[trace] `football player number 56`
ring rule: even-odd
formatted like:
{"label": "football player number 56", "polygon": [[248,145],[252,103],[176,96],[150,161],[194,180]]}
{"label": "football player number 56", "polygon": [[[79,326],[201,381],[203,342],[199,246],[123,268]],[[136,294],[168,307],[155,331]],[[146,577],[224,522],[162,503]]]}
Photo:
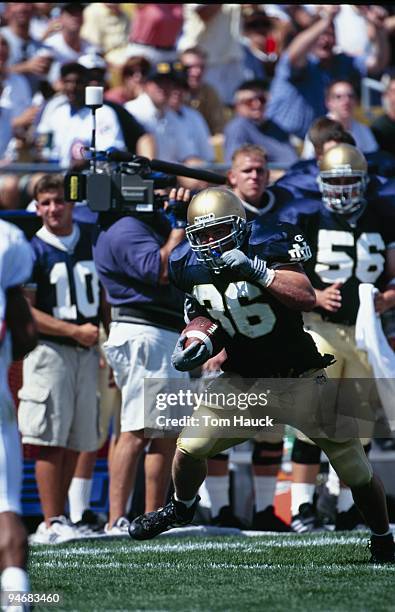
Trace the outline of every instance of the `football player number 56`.
{"label": "football player number 56", "polygon": [[250,303],[262,294],[258,287],[243,281],[229,284],[223,296],[213,284],[205,284],[194,287],[193,294],[197,300],[207,311],[212,318],[219,321],[226,332],[232,337],[237,332],[250,338],[258,338],[271,332],[275,324],[276,318],[269,304],[263,303]]}
{"label": "football player number 56", "polygon": [[323,282],[328,283],[340,282],[344,283],[354,274],[360,282],[369,283],[374,283],[384,270],[385,259],[381,253],[385,250],[385,244],[380,234],[374,232],[361,234],[356,242],[356,261],[342,249],[346,247],[354,248],[354,237],[351,232],[334,230],[328,230],[320,229],[318,237],[318,241],[315,271],[320,277]]}
{"label": "football player number 56", "polygon": [[[55,285],[57,306],[53,310],[53,316],[60,319],[72,320],[77,319],[77,309],[84,317],[89,318],[96,317],[99,303],[99,287],[97,273],[92,260],[78,261],[72,270],[73,278],[69,279],[67,265],[63,262],[59,262],[54,265],[50,273],[50,282]],[[72,304],[71,286],[74,287],[76,304]]]}

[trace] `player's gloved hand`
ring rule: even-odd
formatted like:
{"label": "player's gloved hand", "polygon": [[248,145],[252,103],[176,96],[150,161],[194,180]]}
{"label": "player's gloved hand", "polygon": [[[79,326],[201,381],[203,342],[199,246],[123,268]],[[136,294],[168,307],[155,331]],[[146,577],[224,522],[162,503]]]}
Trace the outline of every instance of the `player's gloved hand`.
{"label": "player's gloved hand", "polygon": [[269,286],[274,277],[274,270],[267,268],[266,261],[257,256],[252,260],[244,253],[238,249],[232,249],[221,255],[221,260],[225,263],[226,267],[238,273],[246,280],[260,280],[265,286]]}
{"label": "player's gloved hand", "polygon": [[187,210],[190,197],[190,192],[180,187],[177,191],[174,187],[170,193],[168,202],[165,211],[172,228],[175,229],[184,229],[187,225]]}
{"label": "player's gloved hand", "polygon": [[173,367],[180,371],[189,371],[201,365],[210,358],[210,354],[205,344],[196,341],[192,342],[190,346],[184,348],[186,337],[181,335],[178,339],[171,359]]}

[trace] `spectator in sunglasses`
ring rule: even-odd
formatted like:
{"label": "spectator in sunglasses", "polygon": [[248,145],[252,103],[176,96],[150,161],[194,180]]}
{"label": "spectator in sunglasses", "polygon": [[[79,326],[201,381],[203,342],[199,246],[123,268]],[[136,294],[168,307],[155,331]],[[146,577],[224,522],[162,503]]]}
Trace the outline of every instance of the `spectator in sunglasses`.
{"label": "spectator in sunglasses", "polygon": [[265,113],[267,98],[266,86],[264,81],[252,80],[241,84],[236,91],[234,100],[235,110],[235,117],[225,126],[225,163],[230,163],[234,151],[239,147],[246,144],[258,145],[266,150],[269,162],[279,163],[284,167],[288,167],[297,160],[297,155],[290,143],[288,135],[273,121],[266,119]]}

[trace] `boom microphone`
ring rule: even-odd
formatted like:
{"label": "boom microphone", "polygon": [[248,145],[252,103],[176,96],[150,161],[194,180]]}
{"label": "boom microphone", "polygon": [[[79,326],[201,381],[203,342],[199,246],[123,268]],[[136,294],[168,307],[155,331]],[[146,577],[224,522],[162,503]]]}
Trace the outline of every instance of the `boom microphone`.
{"label": "boom microphone", "polygon": [[216,184],[226,184],[226,177],[222,175],[212,172],[188,167],[180,164],[154,159],[151,160],[146,158],[112,148],[107,150],[107,160],[113,162],[123,162],[144,161],[151,169],[163,172],[200,180]]}

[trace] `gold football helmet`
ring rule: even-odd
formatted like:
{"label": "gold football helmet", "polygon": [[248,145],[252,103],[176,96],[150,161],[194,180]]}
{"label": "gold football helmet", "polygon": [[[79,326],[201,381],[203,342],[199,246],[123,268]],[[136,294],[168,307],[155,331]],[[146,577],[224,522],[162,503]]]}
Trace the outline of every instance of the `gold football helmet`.
{"label": "gold football helmet", "polygon": [[323,203],[330,211],[342,214],[349,214],[361,207],[364,201],[364,193],[368,182],[367,169],[367,161],[361,152],[355,147],[351,145],[343,143],[330,148],[323,156],[319,163],[319,176],[317,180],[322,196]]}
{"label": "gold football helmet", "polygon": [[188,207],[187,216],[188,225],[186,229],[186,235],[193,251],[196,252],[198,261],[217,272],[224,267],[221,261],[221,255],[227,250],[240,247],[247,233],[247,226],[246,213],[242,201],[229,189],[214,187],[203,190],[193,197]]}

